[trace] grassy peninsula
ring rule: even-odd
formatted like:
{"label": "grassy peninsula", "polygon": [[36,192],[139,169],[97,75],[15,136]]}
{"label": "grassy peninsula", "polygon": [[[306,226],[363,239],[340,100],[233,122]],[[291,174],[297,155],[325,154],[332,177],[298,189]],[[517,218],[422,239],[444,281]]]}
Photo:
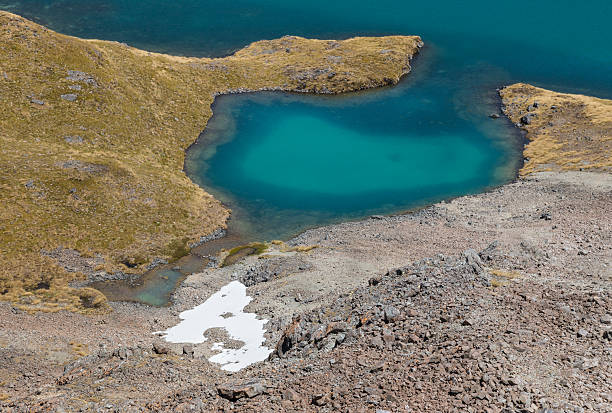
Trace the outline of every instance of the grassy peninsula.
{"label": "grassy peninsula", "polygon": [[560,93],[535,87],[527,84],[518,83],[504,88],[500,92],[504,107],[504,112],[514,123],[527,132],[528,145],[524,149],[525,163],[519,174],[524,175],[534,172],[556,170],[582,170],[612,172],[612,101],[583,95]]}
{"label": "grassy peninsula", "polygon": [[304,39],[296,36],[256,42],[226,58],[189,58],[150,53],[115,42],[80,39],[62,35],[13,14],[0,11],[0,146],[0,262],[0,300],[12,300],[25,308],[51,311],[63,308],[80,309],[104,306],[104,297],[94,289],[71,289],[67,283],[87,271],[140,272],[155,258],[171,259],[185,253],[189,244],[225,225],[230,212],[183,173],[184,151],[196,138],[212,115],[211,105],[216,95],[241,91],[274,90],[325,93],[341,93],[397,83],[410,69],[410,61],[423,44],[417,36],[395,36],[375,38],[357,38],[341,41]]}

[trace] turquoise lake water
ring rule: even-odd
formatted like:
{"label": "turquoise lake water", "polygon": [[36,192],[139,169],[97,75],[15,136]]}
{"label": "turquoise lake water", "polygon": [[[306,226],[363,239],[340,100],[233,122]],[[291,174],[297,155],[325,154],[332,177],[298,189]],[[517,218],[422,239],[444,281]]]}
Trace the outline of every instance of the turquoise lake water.
{"label": "turquoise lake water", "polygon": [[0,8],[21,14],[61,32],[82,37],[115,40],[152,51],[199,56],[225,56],[251,42],[290,34],[309,37],[342,39],[356,35],[419,34],[427,44],[413,64],[413,71],[398,86],[336,97],[264,93],[218,97],[209,126],[188,153],[185,170],[196,181],[232,208],[231,230],[247,240],[285,238],[307,227],[373,214],[397,212],[458,195],[478,192],[513,179],[521,161],[522,136],[505,119],[491,120],[488,115],[500,110],[495,88],[520,81],[555,90],[612,98],[612,0],[554,0],[500,2],[443,0],[422,2],[339,0],[335,1],[239,0],[235,1],[169,0],[52,0],[0,1]]}
{"label": "turquoise lake water", "polygon": [[450,197],[479,191],[512,180],[521,161],[521,137],[507,120],[490,120],[486,114],[497,111],[498,102],[494,91],[479,97],[478,109],[472,114],[469,106],[463,107],[461,117],[456,114],[461,101],[434,96],[442,90],[417,89],[415,84],[443,80],[434,76],[413,81],[407,80],[395,88],[338,97],[299,96],[274,93],[258,93],[218,98],[214,109],[215,115],[198,141],[188,152],[186,170],[192,178],[234,209],[230,228],[250,239],[284,238],[308,227],[372,214],[396,212]]}
{"label": "turquoise lake water", "polygon": [[520,137],[505,120],[488,120],[487,115],[497,110],[495,88],[520,80],[556,90],[612,97],[612,1],[592,0],[578,3],[568,0],[493,2],[483,0],[410,2],[390,1],[316,1],[240,0],[234,1],[168,0],[52,0],[0,1],[0,8],[24,15],[61,32],[88,38],[118,40],[140,48],[169,53],[202,56],[224,56],[253,41],[290,34],[321,38],[344,38],[356,35],[419,34],[427,44],[414,65],[414,71],[399,87],[336,98],[287,96],[270,94],[222,97],[215,103],[215,116],[200,142],[207,142],[191,149],[186,167],[189,175],[233,208],[232,228],[248,237],[267,238],[286,237],[306,227],[369,214],[393,212],[498,185],[511,179],[520,159]]}

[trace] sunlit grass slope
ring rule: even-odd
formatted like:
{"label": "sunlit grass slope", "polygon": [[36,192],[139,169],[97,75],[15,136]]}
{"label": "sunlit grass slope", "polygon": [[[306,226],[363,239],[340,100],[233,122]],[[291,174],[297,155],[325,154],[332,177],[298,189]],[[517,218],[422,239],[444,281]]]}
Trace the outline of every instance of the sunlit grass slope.
{"label": "sunlit grass slope", "polygon": [[525,164],[519,173],[523,175],[544,170],[596,170],[612,172],[612,101],[583,95],[559,93],[520,83],[506,87],[500,91],[504,106],[504,111],[509,118],[526,130],[529,142],[524,150]]}

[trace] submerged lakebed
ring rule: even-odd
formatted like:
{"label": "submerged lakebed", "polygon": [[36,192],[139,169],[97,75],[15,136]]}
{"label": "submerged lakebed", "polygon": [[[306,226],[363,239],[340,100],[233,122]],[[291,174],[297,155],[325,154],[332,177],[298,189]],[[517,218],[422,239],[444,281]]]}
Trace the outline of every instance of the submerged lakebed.
{"label": "submerged lakebed", "polygon": [[[229,247],[250,241],[289,237],[307,228],[377,214],[397,213],[456,196],[479,192],[512,180],[522,161],[522,138],[506,118],[490,119],[487,115],[500,112],[495,88],[522,81],[553,90],[612,98],[612,28],[609,24],[612,2],[601,0],[580,4],[567,0],[543,0],[520,10],[512,3],[475,0],[469,4],[448,0],[425,2],[369,1],[298,2],[274,0],[269,2],[200,0],[136,0],[128,2],[121,0],[17,0],[0,2],[0,8],[29,17],[60,32],[83,37],[122,41],[143,49],[180,55],[217,56],[229,54],[251,42],[290,34],[317,38],[340,39],[358,35],[419,34],[426,44],[408,76],[396,87],[332,97],[260,93],[217,97],[213,116],[197,143],[188,150],[185,168],[191,178],[233,209],[228,238],[214,245]],[[135,286],[116,282],[95,285],[112,299],[138,301],[153,305],[166,305],[173,290],[189,272],[200,270],[206,263],[196,257],[186,257],[178,264],[165,265],[145,275]]]}
{"label": "submerged lakebed", "polygon": [[[436,99],[431,90],[419,90],[409,78],[398,87],[341,96],[316,96],[268,92],[217,97],[214,114],[206,129],[187,152],[185,170],[192,179],[232,209],[230,231],[241,235],[246,242],[288,238],[308,228],[378,214],[397,213],[456,196],[477,192],[505,183],[514,178],[521,163],[521,136],[506,119],[489,119],[487,113],[500,112],[494,95],[480,107],[476,122],[469,114],[458,118],[454,102],[444,98]],[[432,82],[422,79],[416,82]]]}

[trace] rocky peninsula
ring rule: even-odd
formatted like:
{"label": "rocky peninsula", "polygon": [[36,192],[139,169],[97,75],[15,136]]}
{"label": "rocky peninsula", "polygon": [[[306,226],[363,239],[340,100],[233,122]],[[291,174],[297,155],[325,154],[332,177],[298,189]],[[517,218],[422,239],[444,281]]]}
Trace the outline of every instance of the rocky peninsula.
{"label": "rocky peninsula", "polygon": [[612,172],[612,101],[581,95],[560,93],[539,88],[525,84],[514,84],[501,90],[500,95],[504,105],[504,112],[518,127],[523,129],[529,142],[524,151],[525,163],[520,172],[521,176],[538,171],[563,170],[599,171]]}

